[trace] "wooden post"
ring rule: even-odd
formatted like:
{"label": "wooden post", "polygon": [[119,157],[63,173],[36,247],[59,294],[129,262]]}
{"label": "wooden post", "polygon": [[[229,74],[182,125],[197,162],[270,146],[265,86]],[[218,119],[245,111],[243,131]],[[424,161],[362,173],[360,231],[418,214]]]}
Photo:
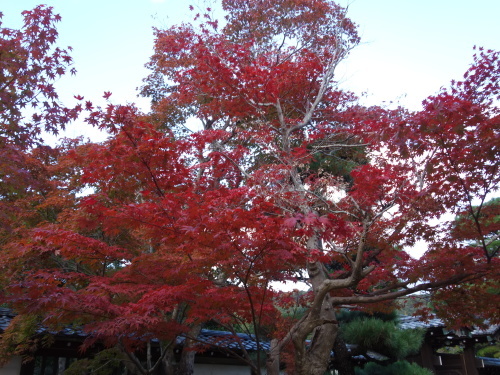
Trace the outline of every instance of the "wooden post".
{"label": "wooden post", "polygon": [[476,367],[476,362],[475,358],[474,345],[472,344],[468,341],[465,346],[464,351],[462,355],[463,365],[464,374],[469,375],[479,375],[478,371]]}
{"label": "wooden post", "polygon": [[430,370],[435,373],[435,363],[436,359],[432,347],[430,343],[424,341],[424,342],[420,350],[420,355],[419,362],[421,363],[418,363],[420,366]]}

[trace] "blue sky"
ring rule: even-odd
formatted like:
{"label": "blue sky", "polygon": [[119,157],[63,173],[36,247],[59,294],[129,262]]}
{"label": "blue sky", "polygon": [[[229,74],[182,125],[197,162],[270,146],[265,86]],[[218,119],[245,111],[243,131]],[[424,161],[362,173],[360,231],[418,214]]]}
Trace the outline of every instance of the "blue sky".
{"label": "blue sky", "polygon": [[[340,67],[338,77],[343,86],[357,92],[367,91],[367,104],[396,101],[417,110],[421,100],[449,83],[451,79],[459,79],[472,60],[472,46],[476,45],[500,50],[500,0],[349,0],[339,0],[340,5],[349,4],[349,15],[359,26],[362,43]],[[192,2],[180,0],[45,0],[63,17],[59,25],[60,45],[73,47],[74,64],[78,72],[75,77],[66,77],[57,82],[61,97],[70,104],[74,95],[78,94],[98,103],[104,91],[112,91],[111,101],[115,103],[138,102],[142,107],[147,108],[147,101],[137,98],[136,88],[141,85],[141,81],[148,73],[144,66],[152,52],[153,41],[152,26],[165,27],[191,19],[188,7]],[[0,9],[4,14],[4,25],[9,26],[18,26],[20,22],[20,11],[30,9],[43,1],[29,0],[0,0]],[[76,126],[67,133],[71,136],[90,131],[80,126]]]}

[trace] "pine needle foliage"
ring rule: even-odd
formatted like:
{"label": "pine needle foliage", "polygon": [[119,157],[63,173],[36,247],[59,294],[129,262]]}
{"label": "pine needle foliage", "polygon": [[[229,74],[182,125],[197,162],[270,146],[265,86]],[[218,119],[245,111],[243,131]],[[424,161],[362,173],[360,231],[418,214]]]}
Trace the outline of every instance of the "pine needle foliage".
{"label": "pine needle foliage", "polygon": [[419,375],[432,375],[432,372],[417,365],[406,361],[398,361],[387,366],[383,366],[372,362],[367,363],[362,369],[358,368],[355,371],[356,375]]}
{"label": "pine needle foliage", "polygon": [[363,352],[370,350],[377,352],[391,358],[399,359],[403,359],[410,355],[417,353],[422,345],[424,334],[423,330],[403,330],[398,328],[395,322],[385,321],[375,318],[364,318],[357,319],[343,325],[341,331],[345,341],[358,346],[358,349]]}

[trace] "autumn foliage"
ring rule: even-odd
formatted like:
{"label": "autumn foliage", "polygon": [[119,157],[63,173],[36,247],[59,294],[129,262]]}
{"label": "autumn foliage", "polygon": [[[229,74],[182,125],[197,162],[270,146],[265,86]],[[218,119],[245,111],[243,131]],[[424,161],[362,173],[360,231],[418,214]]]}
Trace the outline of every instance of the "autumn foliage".
{"label": "autumn foliage", "polygon": [[[196,345],[196,333],[209,322],[231,332],[250,330],[259,342],[272,341],[267,358],[267,373],[278,374],[280,363],[286,361],[288,374],[324,374],[338,330],[335,310],[346,305],[368,311],[389,310],[392,299],[422,291],[431,292],[438,312],[455,325],[499,321],[498,307],[498,204],[486,204],[498,190],[500,62],[498,52],[480,49],[464,78],[424,101],[421,112],[362,106],[354,94],[342,91],[335,79],[335,67],[359,41],[356,28],[339,5],[327,0],[221,1],[227,16],[221,24],[209,14],[196,14],[192,23],[155,31],[155,52],[148,64],[152,74],[145,79],[141,94],[152,99],[152,112],[144,115],[131,106],[110,105],[102,109],[86,104],[87,122],[111,133],[108,140],[99,144],[70,142],[57,149],[27,147],[40,142],[39,129],[56,131],[83,108],[67,109],[60,105],[49,81],[66,71],[70,58],[63,50],[48,51],[55,39],[51,9],[40,7],[25,16],[44,35],[31,50],[26,46],[36,33],[31,25],[22,31],[2,30],[2,55],[10,56],[0,82],[2,86],[2,154],[0,161],[2,186],[16,186],[15,197],[2,187],[0,204],[6,207],[1,235],[2,300],[21,314],[41,316],[44,325],[54,327],[77,322],[88,334],[87,347],[97,342],[120,348],[136,371],[147,375],[162,365],[166,373],[189,373],[190,350],[183,351],[181,363],[173,359],[176,337],[185,336],[187,347]],[[158,339],[162,354],[143,365],[135,354],[149,345]],[[41,104],[34,87],[49,101],[29,122],[23,118],[23,103]],[[310,288],[305,294],[280,292],[279,284],[306,281]],[[419,260],[410,256],[407,250],[421,239],[427,242],[428,250]],[[263,353],[256,360],[243,349],[240,355],[258,374]],[[473,308],[463,311],[464,293],[473,297]],[[306,312],[297,318],[286,313],[299,305]],[[450,212],[457,220],[443,220]]]}

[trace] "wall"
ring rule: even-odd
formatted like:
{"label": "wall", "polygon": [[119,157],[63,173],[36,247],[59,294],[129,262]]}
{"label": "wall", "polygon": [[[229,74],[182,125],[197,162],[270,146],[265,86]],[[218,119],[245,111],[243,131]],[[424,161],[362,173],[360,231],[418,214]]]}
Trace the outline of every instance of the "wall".
{"label": "wall", "polygon": [[21,364],[21,357],[14,357],[5,366],[1,367],[0,368],[0,375],[18,375],[20,374]]}
{"label": "wall", "polygon": [[[227,365],[201,364],[195,364],[194,375],[251,375],[250,367],[245,366]],[[0,375],[4,375],[2,372]]]}

